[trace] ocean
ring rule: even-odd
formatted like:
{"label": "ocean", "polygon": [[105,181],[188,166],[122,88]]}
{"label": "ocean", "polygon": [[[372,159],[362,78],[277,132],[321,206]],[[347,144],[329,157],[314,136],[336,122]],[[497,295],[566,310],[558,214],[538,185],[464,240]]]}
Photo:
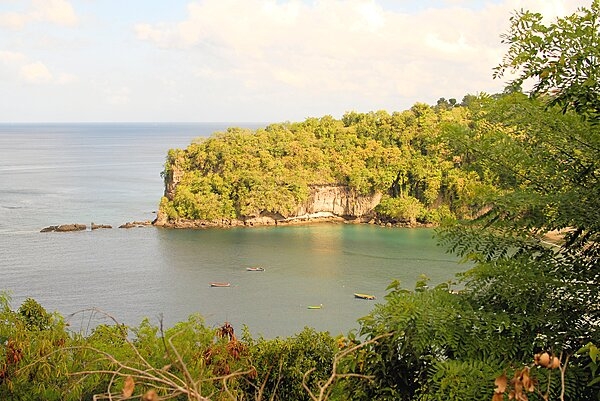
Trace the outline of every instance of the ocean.
{"label": "ocean", "polygon": [[[122,229],[116,227],[128,221],[153,220],[164,189],[160,174],[168,149],[186,147],[192,140],[232,126],[259,128],[261,124],[227,123],[176,123],[168,124],[117,123],[113,124],[0,124],[0,290],[9,293],[13,309],[30,296],[50,311],[60,313],[81,330],[89,330],[94,324],[109,322],[98,310],[125,324],[136,325],[146,317],[155,325],[161,320],[169,327],[193,314],[201,314],[208,325],[218,326],[228,320],[238,332],[245,324],[252,334],[269,337],[294,335],[307,326],[336,335],[358,329],[357,319],[369,313],[377,302],[382,302],[387,287],[394,278],[410,289],[422,273],[436,283],[450,280],[466,267],[436,244],[432,229],[385,228],[371,225],[327,224],[281,227],[181,230],[150,227]],[[89,225],[93,223],[113,225],[112,229],[63,233],[39,233],[42,228],[52,225],[76,223]],[[353,293],[375,294],[375,301],[355,299]],[[211,288],[209,282],[231,282],[229,288]],[[264,272],[245,271],[249,266],[263,266]],[[321,309],[307,309],[316,304]]]}

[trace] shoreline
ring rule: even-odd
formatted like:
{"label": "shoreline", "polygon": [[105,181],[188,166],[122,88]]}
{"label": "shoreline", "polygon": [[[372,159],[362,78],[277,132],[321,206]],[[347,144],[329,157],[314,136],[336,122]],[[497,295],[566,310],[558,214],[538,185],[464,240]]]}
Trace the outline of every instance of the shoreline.
{"label": "shoreline", "polygon": [[[306,215],[290,218],[280,219],[266,218],[232,219],[224,219],[212,221],[204,220],[188,220],[184,219],[160,221],[157,219],[153,220],[125,222],[117,227],[123,229],[152,227],[170,229],[189,229],[193,230],[210,229],[226,229],[239,227],[248,228],[296,226],[318,224],[358,224],[373,225],[390,228],[431,228],[437,225],[430,223],[420,223],[412,224],[408,222],[386,221],[372,217],[367,218],[338,216],[322,212],[311,215]],[[96,224],[89,225],[76,223],[46,226],[38,232],[44,233],[51,232],[64,232],[91,231],[112,229],[112,225]]]}
{"label": "shoreline", "polygon": [[435,224],[427,223],[420,223],[412,224],[408,222],[390,221],[386,221],[372,216],[364,217],[356,217],[340,216],[334,215],[328,212],[320,212],[313,214],[307,214],[291,218],[275,218],[266,215],[244,219],[224,219],[211,221],[205,220],[190,220],[184,219],[174,220],[160,220],[157,218],[152,225],[158,227],[173,229],[198,229],[246,227],[250,228],[255,227],[266,227],[289,226],[317,224],[357,224],[376,225],[381,227],[412,228],[428,228],[435,227]]}

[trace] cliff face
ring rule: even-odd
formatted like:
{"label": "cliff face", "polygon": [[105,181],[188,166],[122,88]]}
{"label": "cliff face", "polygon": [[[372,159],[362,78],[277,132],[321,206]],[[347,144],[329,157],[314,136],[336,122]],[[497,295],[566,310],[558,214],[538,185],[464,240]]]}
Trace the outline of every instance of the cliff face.
{"label": "cliff face", "polygon": [[308,198],[296,211],[295,216],[309,215],[326,212],[337,216],[352,217],[361,217],[370,213],[380,202],[382,196],[381,192],[370,195],[362,195],[346,186],[340,185],[315,185],[310,187],[310,194]]}
{"label": "cliff face", "polygon": [[175,193],[175,189],[177,185],[181,179],[184,174],[184,171],[175,167],[166,175],[164,180],[165,186],[164,196],[170,200],[173,200]]}
{"label": "cliff face", "polygon": [[[287,216],[271,213],[266,211],[257,216],[248,216],[237,219],[225,219],[218,221],[192,221],[188,220],[170,221],[160,210],[154,225],[188,228],[224,226],[293,224],[310,221],[337,220],[369,218],[373,210],[380,202],[382,194],[378,193],[363,196],[347,186],[331,184],[333,185],[312,185],[307,200],[298,206],[294,213]],[[170,200],[174,197],[176,187],[184,173],[175,168],[165,178],[165,189],[164,196]]]}

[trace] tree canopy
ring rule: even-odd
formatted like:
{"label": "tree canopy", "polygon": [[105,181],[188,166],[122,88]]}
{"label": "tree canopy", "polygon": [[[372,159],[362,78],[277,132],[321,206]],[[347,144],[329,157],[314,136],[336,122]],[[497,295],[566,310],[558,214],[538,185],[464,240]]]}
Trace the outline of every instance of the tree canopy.
{"label": "tree canopy", "polygon": [[470,119],[470,110],[465,107],[433,107],[423,104],[416,104],[408,111],[390,113],[383,111],[364,113],[348,112],[339,120],[329,117],[311,118],[299,123],[273,124],[255,131],[235,128],[197,140],[184,150],[174,149],[169,152],[163,174],[169,181],[177,171],[179,180],[172,199],[162,199],[161,208],[171,219],[203,219],[208,220],[258,215],[264,211],[289,216],[307,197],[312,185],[345,185],[361,194],[383,193],[385,202],[377,211],[383,216],[399,220],[427,222],[438,219],[442,215],[470,216],[482,206],[477,202],[480,195],[491,189],[476,172],[464,169],[464,161],[452,157],[447,140],[443,135],[444,127],[450,124],[466,124]]}
{"label": "tree canopy", "polygon": [[[600,395],[597,345],[600,341],[600,271],[599,256],[600,190],[599,175],[600,145],[597,65],[600,3],[594,0],[590,9],[584,8],[547,26],[542,24],[542,15],[522,11],[513,16],[511,30],[503,37],[510,48],[497,72],[500,77],[509,67],[521,74],[510,83],[504,95],[483,96],[469,103],[473,121],[468,125],[452,124],[447,131],[451,147],[459,158],[470,161],[468,167],[493,184],[498,190],[489,194],[487,211],[478,218],[439,228],[442,243],[475,265],[459,277],[462,288],[449,295],[452,284],[444,284],[430,289],[423,280],[413,292],[403,289],[395,282],[390,287],[386,302],[362,320],[362,333],[370,338],[383,332],[394,333],[388,340],[373,347],[374,358],[365,371],[377,378],[373,386],[362,389],[370,398],[415,400],[446,399],[550,399],[597,400]],[[529,79],[535,79],[529,98],[516,90]],[[547,369],[549,359],[560,369]],[[548,240],[546,233],[558,234],[557,239]]]}

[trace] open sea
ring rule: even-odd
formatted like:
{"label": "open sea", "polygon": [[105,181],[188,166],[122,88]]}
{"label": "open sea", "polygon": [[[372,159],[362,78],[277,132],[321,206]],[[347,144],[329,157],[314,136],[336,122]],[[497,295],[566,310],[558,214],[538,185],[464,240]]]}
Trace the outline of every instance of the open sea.
{"label": "open sea", "polygon": [[[28,296],[34,298],[49,311],[56,311],[67,317],[74,327],[87,329],[87,325],[110,322],[87,309],[99,308],[123,323],[136,326],[144,317],[157,324],[161,318],[168,327],[194,313],[200,313],[209,325],[217,326],[228,320],[238,332],[245,324],[253,334],[269,337],[294,335],[307,326],[336,335],[358,328],[357,319],[367,314],[385,295],[388,284],[396,278],[410,289],[421,274],[429,276],[434,284],[449,280],[466,268],[435,243],[431,229],[408,229],[346,224],[324,224],[284,227],[183,230],[146,228],[118,229],[119,225],[130,221],[153,220],[164,189],[160,175],[168,149],[186,147],[192,140],[234,126],[256,128],[262,125],[233,123],[161,124],[0,124],[0,290],[10,293],[15,310]],[[112,224],[112,229],[64,233],[39,233],[45,226],[72,223],[91,224]],[[376,295],[377,301],[368,301],[353,298],[356,292]],[[209,283],[216,281],[231,282],[230,288],[210,288]],[[247,272],[246,266],[264,266],[265,272]],[[313,305],[322,305],[321,309],[307,309]]]}

